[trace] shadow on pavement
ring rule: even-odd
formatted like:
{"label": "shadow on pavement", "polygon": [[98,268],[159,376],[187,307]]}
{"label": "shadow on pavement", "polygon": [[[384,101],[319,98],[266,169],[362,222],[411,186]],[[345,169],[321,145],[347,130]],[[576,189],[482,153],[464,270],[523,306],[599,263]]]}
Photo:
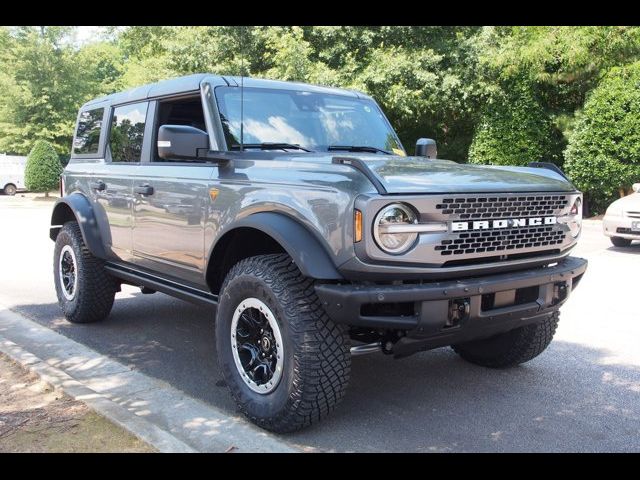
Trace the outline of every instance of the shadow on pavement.
{"label": "shadow on pavement", "polygon": [[[466,363],[449,349],[441,349],[398,360],[379,354],[354,358],[350,388],[344,401],[333,414],[320,424],[283,438],[296,444],[338,451],[637,451],[640,447],[640,364],[606,364],[611,352],[556,340],[542,355],[527,364],[509,370],[491,370]],[[238,413],[217,368],[211,309],[194,306],[161,294],[135,295],[117,299],[108,320],[94,325],[71,325],[60,316],[51,319],[52,305],[24,305],[15,309],[36,321],[132,368],[169,383],[189,395],[233,413]]]}

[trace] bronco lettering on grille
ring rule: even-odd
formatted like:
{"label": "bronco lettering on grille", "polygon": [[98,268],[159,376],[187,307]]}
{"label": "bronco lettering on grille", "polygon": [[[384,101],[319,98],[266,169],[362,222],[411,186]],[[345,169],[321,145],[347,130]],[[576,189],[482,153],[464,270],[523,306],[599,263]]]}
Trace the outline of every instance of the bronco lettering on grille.
{"label": "bronco lettering on grille", "polygon": [[451,231],[485,230],[492,229],[497,229],[515,227],[535,226],[548,225],[552,225],[557,223],[557,218],[552,216],[540,217],[490,220],[466,221],[455,221],[451,222]]}

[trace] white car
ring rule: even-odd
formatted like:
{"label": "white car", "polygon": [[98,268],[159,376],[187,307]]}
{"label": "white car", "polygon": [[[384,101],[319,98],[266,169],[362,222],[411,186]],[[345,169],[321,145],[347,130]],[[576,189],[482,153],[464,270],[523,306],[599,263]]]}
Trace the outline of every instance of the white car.
{"label": "white car", "polygon": [[605,235],[609,236],[614,246],[621,247],[629,246],[633,240],[640,240],[640,182],[633,185],[634,193],[613,202],[608,208],[603,220],[603,230]]}

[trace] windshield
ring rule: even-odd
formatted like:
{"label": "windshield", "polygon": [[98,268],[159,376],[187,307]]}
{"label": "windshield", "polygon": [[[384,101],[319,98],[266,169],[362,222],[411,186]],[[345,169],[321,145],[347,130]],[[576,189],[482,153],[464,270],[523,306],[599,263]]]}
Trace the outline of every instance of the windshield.
{"label": "windshield", "polygon": [[[245,145],[252,144],[277,143],[295,145],[316,151],[334,150],[338,147],[370,147],[374,149],[403,154],[403,150],[390,126],[375,102],[366,99],[304,91],[244,87],[244,96],[243,118],[243,141]],[[240,142],[240,87],[219,87],[215,90],[228,149],[238,150]]]}

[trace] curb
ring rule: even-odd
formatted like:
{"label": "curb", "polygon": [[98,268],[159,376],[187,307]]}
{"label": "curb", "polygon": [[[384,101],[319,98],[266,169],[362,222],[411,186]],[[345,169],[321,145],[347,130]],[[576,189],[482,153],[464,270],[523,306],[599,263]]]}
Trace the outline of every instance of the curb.
{"label": "curb", "polygon": [[139,417],[74,379],[61,370],[51,366],[11,341],[7,340],[0,335],[0,351],[10,358],[38,376],[47,383],[64,392],[75,400],[85,403],[92,409],[163,453],[173,452],[186,453],[195,453],[194,449],[162,429]]}
{"label": "curb", "polygon": [[0,303],[0,351],[38,376],[48,383],[88,406],[161,452],[299,452],[299,449],[249,423],[241,417],[231,415],[211,405],[190,397],[166,383],[134,370],[11,310]]}

